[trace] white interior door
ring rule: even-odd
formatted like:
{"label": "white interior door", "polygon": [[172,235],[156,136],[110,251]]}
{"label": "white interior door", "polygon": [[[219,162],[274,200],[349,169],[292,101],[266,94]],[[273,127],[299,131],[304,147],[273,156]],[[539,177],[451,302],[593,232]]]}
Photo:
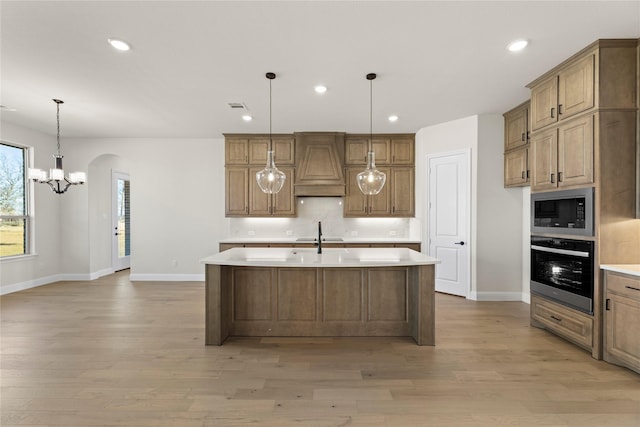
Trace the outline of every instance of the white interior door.
{"label": "white interior door", "polygon": [[435,287],[437,291],[467,297],[470,289],[470,247],[469,236],[470,200],[469,177],[470,172],[469,151],[445,153],[428,157],[428,186],[429,190],[427,211],[428,215],[428,232],[429,254],[441,260],[436,269]]}
{"label": "white interior door", "polygon": [[112,171],[112,246],[112,262],[114,271],[117,271],[130,268],[130,184],[129,175],[120,172]]}

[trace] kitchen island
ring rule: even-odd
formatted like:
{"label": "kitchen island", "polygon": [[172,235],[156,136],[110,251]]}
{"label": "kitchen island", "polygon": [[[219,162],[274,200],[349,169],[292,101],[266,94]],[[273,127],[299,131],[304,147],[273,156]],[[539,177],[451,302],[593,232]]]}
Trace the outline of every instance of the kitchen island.
{"label": "kitchen island", "polygon": [[202,260],[206,267],[206,345],[220,345],[230,336],[303,336],[308,337],[331,336],[349,337],[364,336],[412,336],[418,345],[435,345],[435,325],[434,288],[436,259],[406,248],[327,248],[319,255],[315,249],[277,248],[233,248]]}

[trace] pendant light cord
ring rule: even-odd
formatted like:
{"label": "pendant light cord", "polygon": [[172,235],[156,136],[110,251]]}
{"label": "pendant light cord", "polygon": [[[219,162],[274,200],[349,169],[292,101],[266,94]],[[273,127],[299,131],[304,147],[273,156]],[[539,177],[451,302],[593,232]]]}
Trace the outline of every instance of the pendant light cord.
{"label": "pendant light cord", "polygon": [[272,79],[269,79],[269,151],[272,151]]}
{"label": "pendant light cord", "polygon": [[57,155],[60,156],[60,111],[59,113],[60,108],[60,104],[57,100],[56,102],[57,106]]}
{"label": "pendant light cord", "polygon": [[372,142],[373,136],[372,126],[373,122],[373,91],[372,87],[373,85],[373,81],[378,76],[374,73],[370,73],[366,75],[367,80],[369,80],[370,84],[370,131],[369,148],[369,152],[373,152],[373,146]]}

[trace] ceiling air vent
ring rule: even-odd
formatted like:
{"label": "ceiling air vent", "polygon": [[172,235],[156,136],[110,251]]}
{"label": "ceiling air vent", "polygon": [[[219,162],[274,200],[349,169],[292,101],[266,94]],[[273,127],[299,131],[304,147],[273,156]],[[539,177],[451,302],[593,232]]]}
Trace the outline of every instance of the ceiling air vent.
{"label": "ceiling air vent", "polygon": [[234,102],[227,103],[231,109],[241,109],[246,110],[247,108],[245,104],[244,103]]}

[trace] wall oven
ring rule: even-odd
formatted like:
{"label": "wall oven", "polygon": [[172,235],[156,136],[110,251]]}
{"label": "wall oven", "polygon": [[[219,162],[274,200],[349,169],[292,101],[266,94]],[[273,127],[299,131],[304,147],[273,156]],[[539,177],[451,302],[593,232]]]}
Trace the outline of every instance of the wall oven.
{"label": "wall oven", "polygon": [[594,236],[594,203],[594,188],[583,188],[578,189],[548,192],[544,193],[535,193],[531,195],[531,234],[541,234],[545,233],[554,234],[571,235]]}
{"label": "wall oven", "polygon": [[531,236],[531,292],[587,313],[593,314],[594,274],[594,242],[537,236]]}

